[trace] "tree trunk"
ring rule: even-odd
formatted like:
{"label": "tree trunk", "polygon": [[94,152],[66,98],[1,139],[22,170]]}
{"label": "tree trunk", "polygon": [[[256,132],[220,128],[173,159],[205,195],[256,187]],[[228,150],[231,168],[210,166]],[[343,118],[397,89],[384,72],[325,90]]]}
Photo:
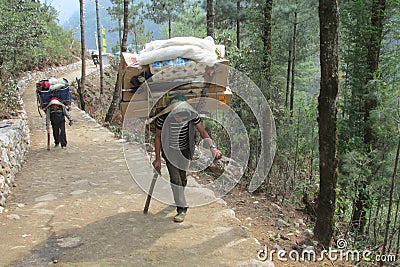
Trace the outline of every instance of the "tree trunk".
{"label": "tree trunk", "polygon": [[263,25],[263,37],[262,37],[264,49],[263,64],[264,62],[264,77],[267,81],[267,85],[270,86],[271,80],[271,69],[272,63],[271,59],[272,49],[272,12],[273,0],[265,0],[264,6],[263,9],[264,20]]}
{"label": "tree trunk", "polygon": [[[370,41],[367,48],[367,62],[369,69],[369,74],[365,83],[364,102],[364,132],[363,141],[368,152],[375,147],[376,139],[373,132],[371,123],[369,122],[370,118],[370,113],[379,105],[375,95],[376,91],[375,87],[371,85],[371,81],[374,79],[379,67],[380,45],[381,47],[383,28],[383,21],[385,17],[385,12],[386,4],[385,0],[372,0],[371,19],[371,34]],[[360,210],[352,217],[352,222],[359,223],[358,225],[354,225],[354,229],[357,226],[358,234],[363,234],[366,221],[366,211],[370,208],[367,203],[369,199],[369,196],[366,190],[363,190],[368,187],[369,182],[362,183],[362,190],[359,190],[360,194],[357,198],[356,202],[356,206]]]}
{"label": "tree trunk", "polygon": [[[82,65],[81,70],[80,89],[82,95],[83,95],[85,90],[86,72],[86,57],[85,53],[86,49],[85,44],[85,33],[84,14],[84,0],[80,0],[80,17],[81,37],[81,57]],[[81,104],[81,108],[84,110],[85,106],[84,99]]]}
{"label": "tree trunk", "polygon": [[299,106],[298,110],[298,114],[296,130],[296,143],[294,157],[293,175],[292,180],[292,189],[291,187],[292,192],[293,192],[295,185],[296,178],[297,174],[298,152],[299,148],[300,130],[300,120],[301,110]]}
{"label": "tree trunk", "polygon": [[237,0],[236,5],[237,3],[237,11],[236,28],[236,34],[237,44],[237,48],[240,49],[241,45],[240,33],[241,31],[240,19],[241,11],[241,0]]}
{"label": "tree trunk", "polygon": [[[119,84],[118,84],[120,72],[118,72],[115,86],[112,101],[105,118],[105,122],[111,122],[113,116],[115,111],[117,109],[119,101]],[[121,44],[121,55],[122,57],[122,52],[126,52],[127,50],[128,27],[129,4],[129,0],[124,0],[124,19],[123,36]]]}
{"label": "tree trunk", "polygon": [[365,227],[367,220],[366,216],[368,209],[366,205],[367,201],[369,200],[369,196],[367,192],[367,183],[366,181],[362,181],[359,186],[358,190],[357,197],[354,202],[352,220],[351,218],[352,226],[352,231],[356,231],[361,236],[364,232]]}
{"label": "tree trunk", "polygon": [[214,0],[207,0],[207,6],[206,8],[207,12],[206,16],[207,24],[207,36],[211,36],[211,37],[215,38],[214,33],[214,23],[215,17],[214,12]]}
{"label": "tree trunk", "polygon": [[169,38],[172,38],[172,29],[171,22],[172,24],[171,19],[172,21],[171,17],[171,13],[169,13],[168,16],[168,34]]}
{"label": "tree trunk", "polygon": [[367,236],[371,235],[370,234],[371,225],[372,219],[372,209],[369,210],[368,218],[368,222],[366,232]]}
{"label": "tree trunk", "polygon": [[134,42],[135,46],[135,52],[139,53],[138,37],[138,33],[137,26],[135,18],[134,17],[132,21],[133,27]]}
{"label": "tree trunk", "polygon": [[[386,224],[385,235],[382,250],[382,255],[385,255],[388,239],[390,225],[391,217],[392,212],[391,211],[393,203],[393,198],[394,190],[396,182],[397,170],[399,158],[400,150],[400,135],[398,139],[398,144],[396,156],[394,164],[394,169],[392,177],[390,192],[389,197],[389,203],[387,215]],[[383,260],[380,265],[381,266],[383,266]]]}
{"label": "tree trunk", "polygon": [[399,216],[400,198],[397,201],[396,205],[395,218],[393,225],[393,228],[391,237],[388,249],[389,253],[390,252],[392,247],[392,243],[397,232],[398,236],[400,233],[396,231],[398,231],[398,229],[397,228]]}
{"label": "tree trunk", "polygon": [[85,104],[83,95],[81,87],[81,80],[77,78],[76,79],[77,87],[77,91],[79,99],[79,103],[80,103],[79,107],[81,110],[85,110]]}
{"label": "tree trunk", "polygon": [[119,44],[121,47],[122,39],[122,32],[121,27],[122,29],[122,24],[121,19],[118,19],[118,30],[119,40]]}
{"label": "tree trunk", "polygon": [[378,242],[377,239],[377,224],[381,208],[381,204],[383,196],[383,195],[384,194],[380,193],[378,200],[377,206],[374,219],[373,226],[373,231],[374,243],[376,244]]}
{"label": "tree trunk", "polygon": [[[4,76],[3,78],[3,68],[0,68],[0,81],[2,81],[6,80]],[[3,57],[4,56],[0,55],[0,66],[3,66],[3,61],[4,63]]]}
{"label": "tree trunk", "polygon": [[297,24],[297,10],[295,10],[295,14],[293,28],[293,35],[292,48],[293,52],[292,61],[291,85],[290,100],[290,108],[289,106],[290,112],[290,117],[294,116],[293,115],[294,104],[294,100],[295,80],[295,72],[296,52],[296,44]]}
{"label": "tree trunk", "polygon": [[334,233],[334,221],[336,194],[337,178],[337,167],[338,163],[337,154],[337,108],[336,99],[338,91],[338,8],[336,0],[319,0],[320,40],[320,55],[321,71],[320,94],[318,98],[319,124],[320,177],[320,181],[317,211],[317,218],[314,230],[314,236],[319,243],[326,248],[328,248]]}
{"label": "tree trunk", "polygon": [[[310,185],[313,184],[313,178],[314,170],[313,166],[314,162],[314,146],[312,146],[311,150],[310,167],[309,183]],[[315,132],[314,125],[312,125],[312,129],[311,138],[312,142],[314,142],[314,136]]]}
{"label": "tree trunk", "polygon": [[287,75],[286,86],[286,90],[285,107],[288,108],[289,106],[289,100],[290,82],[291,65],[292,61],[292,48],[291,41],[289,45],[288,58]]}
{"label": "tree trunk", "polygon": [[400,254],[399,255],[400,243],[400,224],[398,224],[397,239],[396,253],[395,254],[397,259],[399,258]]}
{"label": "tree trunk", "polygon": [[380,51],[381,44],[383,37],[383,21],[385,18],[386,0],[372,0],[372,6],[371,10],[372,14],[371,18],[372,32],[370,39],[368,50],[368,54],[367,58],[371,76],[370,78],[373,79],[373,76],[378,69],[379,65]]}
{"label": "tree trunk", "polygon": [[99,7],[98,0],[95,0],[96,10],[97,31],[98,53],[99,57],[100,73],[100,95],[104,94],[103,93],[104,81],[104,74],[103,65],[102,52],[103,48],[102,43],[102,32],[100,22],[99,11]]}

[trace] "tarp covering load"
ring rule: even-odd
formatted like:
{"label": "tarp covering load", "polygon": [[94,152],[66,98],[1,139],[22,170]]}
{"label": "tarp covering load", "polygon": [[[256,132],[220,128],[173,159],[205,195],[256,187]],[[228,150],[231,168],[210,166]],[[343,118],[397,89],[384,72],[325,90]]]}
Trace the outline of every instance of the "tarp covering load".
{"label": "tarp covering load", "polygon": [[[138,54],[134,53],[122,53],[119,80],[121,102],[120,106],[123,117],[129,104],[131,104],[130,109],[134,113],[134,117],[148,117],[150,107],[164,108],[175,93],[185,94],[189,103],[195,106],[200,111],[211,111],[217,109],[227,109],[233,95],[228,86],[229,61],[224,59],[225,47],[221,45],[216,45],[210,36],[203,39],[192,37],[176,37],[165,40],[157,40],[146,44],[144,49]],[[211,98],[219,101],[206,101]]]}
{"label": "tarp covering load", "polygon": [[36,83],[36,91],[38,104],[40,108],[45,109],[48,105],[51,99],[55,97],[67,107],[71,105],[72,101],[72,94],[69,85],[68,81],[64,78],[56,79],[58,78],[49,78],[51,79],[42,80]]}

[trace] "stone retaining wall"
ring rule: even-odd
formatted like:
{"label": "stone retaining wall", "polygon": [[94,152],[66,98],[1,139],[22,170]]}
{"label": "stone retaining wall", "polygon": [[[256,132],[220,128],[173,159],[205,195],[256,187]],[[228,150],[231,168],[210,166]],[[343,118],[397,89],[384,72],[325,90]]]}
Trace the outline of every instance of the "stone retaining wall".
{"label": "stone retaining wall", "polygon": [[15,176],[22,168],[23,163],[29,148],[29,129],[26,119],[12,119],[8,120],[4,120],[0,122],[0,152],[1,156],[0,177],[0,213],[4,208],[7,198],[11,192],[14,185],[15,187]]}
{"label": "stone retaining wall", "polygon": [[47,79],[51,77],[58,77],[63,73],[81,68],[81,61],[67,66],[65,66],[51,69],[44,72],[25,72],[18,84],[20,94],[19,101],[22,108],[18,112],[18,118],[0,121],[0,213],[3,212],[8,197],[11,193],[14,186],[16,186],[15,179],[17,173],[21,170],[26,157],[29,150],[30,140],[28,123],[28,119],[24,104],[22,100],[22,95],[25,89],[31,84],[43,79]]}

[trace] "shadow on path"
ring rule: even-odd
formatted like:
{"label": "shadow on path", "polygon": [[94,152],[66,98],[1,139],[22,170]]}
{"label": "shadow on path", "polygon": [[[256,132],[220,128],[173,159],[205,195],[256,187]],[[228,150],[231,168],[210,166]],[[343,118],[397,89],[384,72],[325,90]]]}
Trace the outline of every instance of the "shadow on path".
{"label": "shadow on path", "polygon": [[[146,215],[138,211],[122,213],[93,222],[81,228],[74,228],[52,233],[45,242],[38,245],[32,250],[30,255],[10,265],[11,267],[30,266],[45,266],[52,262],[62,266],[180,266],[180,260],[185,257],[185,265],[191,262],[192,266],[207,266],[208,262],[207,256],[218,256],[218,249],[228,244],[237,238],[238,234],[246,237],[244,232],[240,233],[237,228],[222,228],[216,231],[214,238],[197,238],[191,234],[196,226],[192,224],[178,224],[171,221],[170,215],[175,207],[168,206],[156,213]],[[160,238],[165,236],[174,236],[168,239],[169,244],[164,243]],[[188,262],[187,256],[193,258]]]}

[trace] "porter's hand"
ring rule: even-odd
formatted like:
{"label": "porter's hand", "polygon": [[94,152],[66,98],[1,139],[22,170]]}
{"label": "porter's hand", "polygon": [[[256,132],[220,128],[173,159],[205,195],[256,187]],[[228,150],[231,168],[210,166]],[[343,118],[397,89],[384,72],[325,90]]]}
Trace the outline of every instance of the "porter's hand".
{"label": "porter's hand", "polygon": [[214,158],[214,160],[218,160],[222,158],[222,153],[216,148],[211,148],[211,151]]}
{"label": "porter's hand", "polygon": [[159,159],[155,159],[157,160],[154,160],[152,164],[155,170],[156,169],[159,173],[161,169],[161,160]]}

